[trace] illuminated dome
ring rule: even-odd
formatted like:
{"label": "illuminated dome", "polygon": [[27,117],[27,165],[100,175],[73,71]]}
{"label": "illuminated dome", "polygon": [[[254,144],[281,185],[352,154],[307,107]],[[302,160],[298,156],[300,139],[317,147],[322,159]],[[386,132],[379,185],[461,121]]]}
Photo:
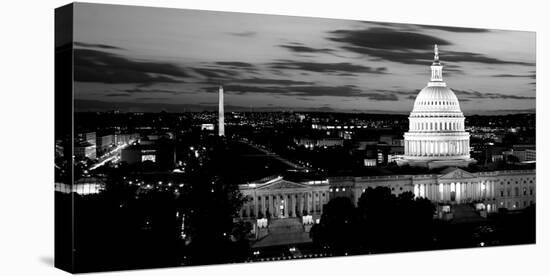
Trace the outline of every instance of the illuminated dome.
{"label": "illuminated dome", "polygon": [[409,131],[405,133],[405,153],[402,160],[397,163],[415,166],[433,167],[456,166],[466,166],[472,162],[469,151],[469,133],[465,131],[464,122],[465,118],[461,111],[458,99],[452,90],[448,88],[442,77],[442,66],[439,60],[438,49],[436,44],[434,48],[435,53],[434,60],[431,66],[431,78],[426,87],[421,90],[415,100],[413,109],[409,117]]}
{"label": "illuminated dome", "polygon": [[427,86],[421,90],[416,98],[413,109],[413,113],[418,112],[432,111],[435,112],[441,111],[442,112],[461,112],[458,99],[454,93],[451,89],[445,86]]}

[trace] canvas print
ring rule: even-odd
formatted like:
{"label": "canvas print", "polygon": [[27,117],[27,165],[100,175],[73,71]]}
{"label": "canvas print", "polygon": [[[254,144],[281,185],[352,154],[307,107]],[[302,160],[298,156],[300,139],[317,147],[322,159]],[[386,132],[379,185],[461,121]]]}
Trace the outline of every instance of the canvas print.
{"label": "canvas print", "polygon": [[76,3],[56,9],[56,129],[55,136],[56,267],[72,272],[82,272],[214,264],[257,262],[444,249],[489,247],[535,243],[536,170],[535,111],[536,81],[535,32],[503,30],[176,9]]}

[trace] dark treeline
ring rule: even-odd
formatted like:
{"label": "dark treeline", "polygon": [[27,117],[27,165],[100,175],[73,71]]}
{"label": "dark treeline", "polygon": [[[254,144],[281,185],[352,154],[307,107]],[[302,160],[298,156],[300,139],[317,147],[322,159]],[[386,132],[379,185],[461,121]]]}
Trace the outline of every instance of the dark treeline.
{"label": "dark treeline", "polygon": [[361,196],[356,207],[347,196],[334,198],[325,205],[320,223],[313,226],[310,235],[317,250],[334,255],[344,255],[367,254],[442,249],[464,248],[535,243],[536,239],[535,206],[531,205],[523,210],[511,212],[501,208],[498,213],[492,214],[486,219],[467,222],[456,223],[452,220],[448,221],[434,219],[435,205],[425,198],[417,198],[410,192],[393,195],[388,187],[367,188]]}
{"label": "dark treeline", "polygon": [[430,247],[433,234],[433,230],[435,206],[428,200],[423,198],[415,198],[412,193],[406,192],[397,196],[392,194],[390,189],[385,187],[367,188],[360,198],[356,208],[348,197],[333,198],[324,208],[320,223],[313,227],[310,234],[315,244],[326,251],[336,255],[340,255],[405,251],[426,249]]}

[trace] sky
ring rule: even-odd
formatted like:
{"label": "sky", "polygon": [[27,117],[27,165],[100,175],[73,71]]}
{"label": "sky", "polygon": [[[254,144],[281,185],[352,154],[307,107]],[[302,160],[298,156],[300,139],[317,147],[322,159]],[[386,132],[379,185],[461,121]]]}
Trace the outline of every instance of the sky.
{"label": "sky", "polygon": [[535,112],[536,55],[535,32],[497,30],[299,17],[174,9],[76,3],[74,12],[75,110],[80,111],[105,111],[117,109],[132,112],[158,112],[163,110],[173,112],[216,110],[219,84],[224,86],[226,111],[278,111],[282,110],[369,113],[406,113],[411,111],[416,96],[429,80],[434,44],[438,44],[440,59],[444,67],[443,79],[458,97],[463,111],[467,114],[492,114],[522,112]]}

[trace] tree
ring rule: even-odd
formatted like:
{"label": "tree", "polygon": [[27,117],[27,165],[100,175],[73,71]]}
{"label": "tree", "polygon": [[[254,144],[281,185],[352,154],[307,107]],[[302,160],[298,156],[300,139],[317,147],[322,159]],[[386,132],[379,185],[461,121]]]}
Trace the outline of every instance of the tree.
{"label": "tree", "polygon": [[356,249],[358,233],[357,228],[358,225],[356,209],[350,199],[346,197],[338,197],[329,201],[323,208],[323,213],[319,224],[314,225],[311,230],[310,235],[316,244],[331,251],[336,254],[341,255],[357,251]]}
{"label": "tree", "polygon": [[392,194],[390,189],[386,187],[367,188],[361,196],[355,208],[348,198],[341,197],[332,199],[325,207],[320,223],[312,228],[310,234],[315,244],[328,249],[334,254],[351,253],[376,253],[415,250],[423,249],[430,245],[432,237],[434,206],[427,198],[415,198],[411,192],[407,192],[396,195]]}

